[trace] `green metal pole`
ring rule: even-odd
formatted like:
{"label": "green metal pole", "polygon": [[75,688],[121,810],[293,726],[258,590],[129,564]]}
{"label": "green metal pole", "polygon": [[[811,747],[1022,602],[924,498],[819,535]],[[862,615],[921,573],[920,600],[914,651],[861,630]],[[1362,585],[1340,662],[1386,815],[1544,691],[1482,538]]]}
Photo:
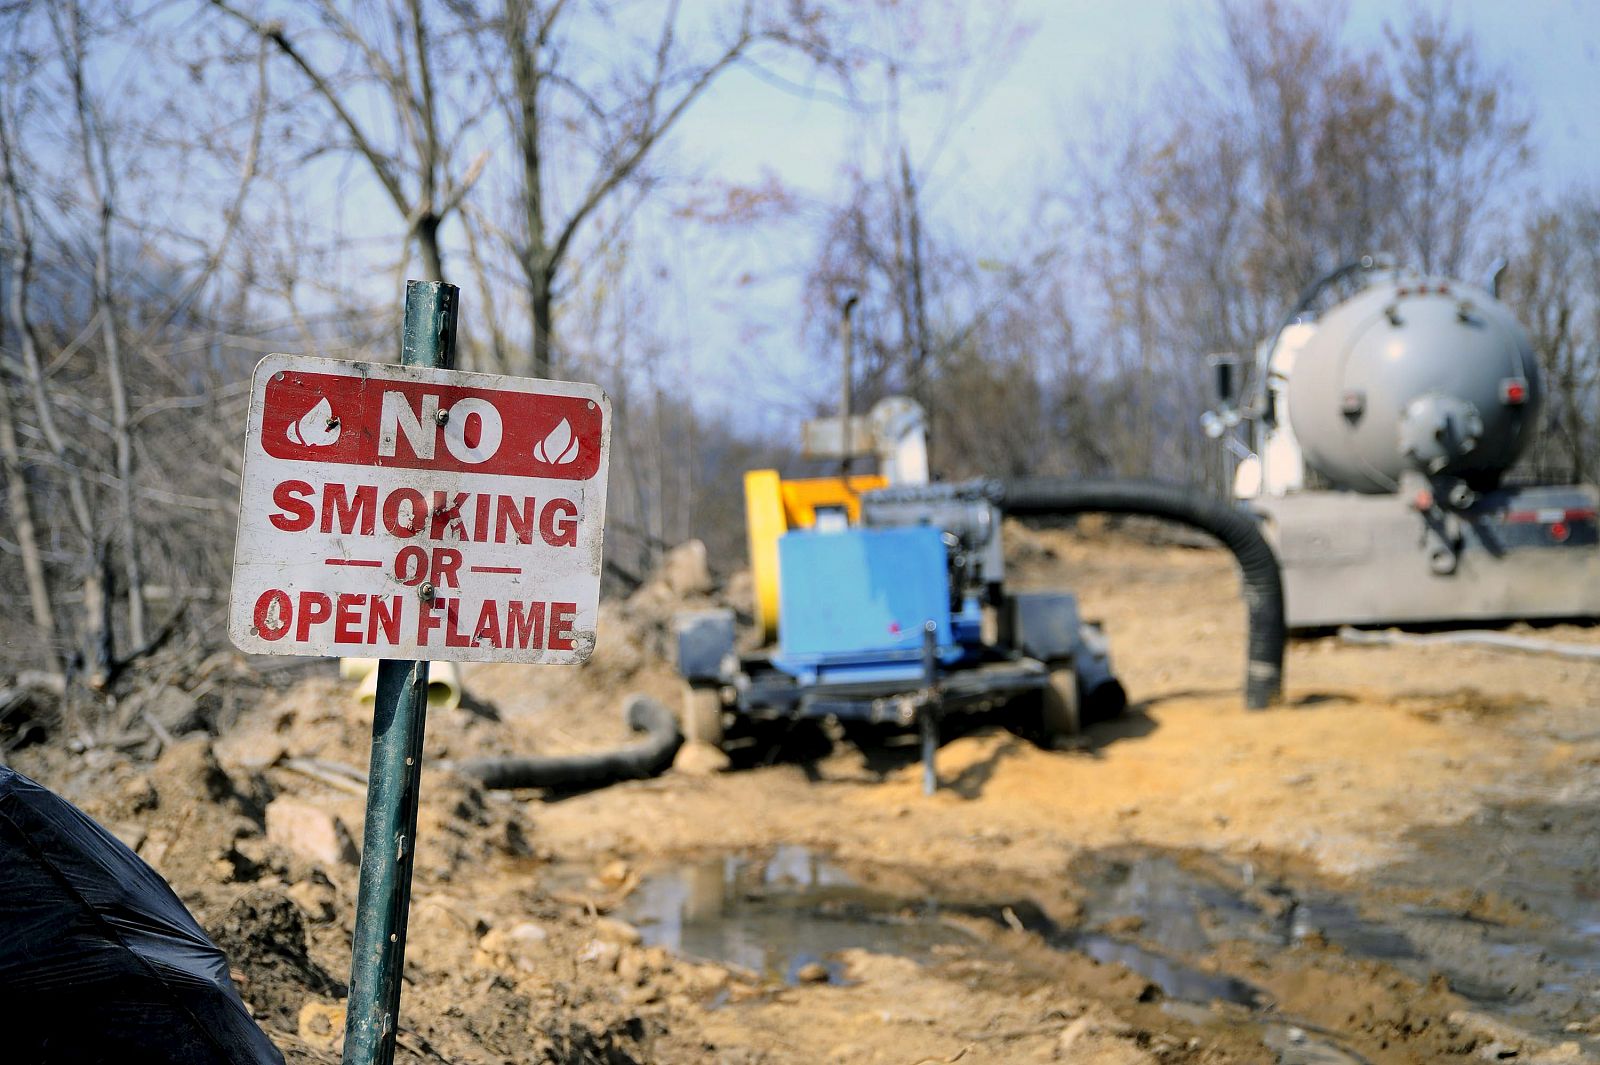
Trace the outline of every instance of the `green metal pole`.
{"label": "green metal pole", "polygon": [[[426,714],[429,662],[385,661],[379,663],[365,823],[343,1058],[344,1065],[391,1065],[395,1051],[414,854]],[[449,369],[453,366],[459,289],[440,282],[411,281],[407,283],[401,361],[402,365]]]}

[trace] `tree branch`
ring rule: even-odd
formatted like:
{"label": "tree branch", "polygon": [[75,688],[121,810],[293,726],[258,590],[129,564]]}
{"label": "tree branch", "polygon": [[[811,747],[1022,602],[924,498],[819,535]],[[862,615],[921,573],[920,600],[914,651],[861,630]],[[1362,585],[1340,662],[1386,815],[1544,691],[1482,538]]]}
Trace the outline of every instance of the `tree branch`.
{"label": "tree branch", "polygon": [[380,182],[404,216],[409,210],[403,187],[392,169],[390,160],[371,143],[360,126],[343,104],[329,82],[289,40],[279,23],[263,23],[233,6],[225,0],[209,0],[215,7],[237,20],[264,39],[269,40],[301,70],[350,135],[357,150],[368,160]]}

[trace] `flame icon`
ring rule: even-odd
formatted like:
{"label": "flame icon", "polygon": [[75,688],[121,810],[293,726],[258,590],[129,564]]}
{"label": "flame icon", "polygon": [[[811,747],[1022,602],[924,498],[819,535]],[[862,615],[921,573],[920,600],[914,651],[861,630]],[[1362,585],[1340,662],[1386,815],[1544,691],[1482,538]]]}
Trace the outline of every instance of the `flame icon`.
{"label": "flame icon", "polygon": [[301,418],[287,427],[286,436],[294,444],[316,447],[328,446],[338,441],[341,433],[341,423],[333,413],[329,400],[325,396]]}
{"label": "flame icon", "polygon": [[546,438],[534,445],[533,457],[540,462],[557,465],[569,464],[577,458],[579,451],[579,445],[567,420],[563,419]]}

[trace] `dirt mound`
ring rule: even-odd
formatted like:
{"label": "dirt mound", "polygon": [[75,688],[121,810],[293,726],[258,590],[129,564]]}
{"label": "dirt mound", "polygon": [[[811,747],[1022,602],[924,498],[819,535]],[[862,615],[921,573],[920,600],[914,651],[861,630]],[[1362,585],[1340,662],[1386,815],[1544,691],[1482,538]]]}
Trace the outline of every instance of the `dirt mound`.
{"label": "dirt mound", "polygon": [[645,1059],[635,1056],[639,1043],[644,1037],[642,1021],[634,1020],[624,1026],[625,1030],[621,1032],[593,1030],[582,1025],[570,1023],[560,1028],[553,1027],[545,1031],[548,1044],[539,1060],[554,1065],[644,1065]]}
{"label": "dirt mound", "polygon": [[[920,795],[914,741],[882,735],[865,751],[819,733],[818,742],[712,778],[676,774],[563,798],[483,790],[449,772],[449,762],[492,754],[561,754],[614,745],[628,736],[618,712],[632,690],[674,703],[671,618],[679,610],[731,605],[748,622],[748,580],[708,590],[691,547],[631,595],[604,603],[596,659],[579,670],[470,665],[463,709],[430,713],[398,1061],[811,1063],[1588,1060],[1600,1045],[1586,929],[1594,885],[1592,810],[1600,796],[1600,740],[1592,716],[1600,666],[1505,655],[1484,648],[1358,648],[1320,639],[1293,644],[1285,707],[1249,714],[1240,705],[1244,621],[1232,560],[1102,525],[1008,530],[1012,584],[1078,593],[1085,615],[1102,620],[1131,711],[1072,752],[1044,751],[1000,730],[954,736],[937,754],[946,787]],[[167,742],[144,723],[144,710],[179,721],[190,703],[173,695],[116,717],[137,684],[113,692],[110,720],[128,720],[127,734],[85,749],[49,733],[9,755],[19,768],[84,806],[151,861],[230,954],[245,999],[293,1062],[336,1062],[358,873],[329,849],[321,861],[267,836],[264,811],[276,800],[360,835],[371,715],[328,663],[250,679],[239,656],[223,656],[204,679],[176,671],[162,683],[191,697],[201,728]],[[856,947],[819,960],[844,978],[795,982],[659,941],[661,928],[616,919],[657,863],[703,861],[709,882],[729,876],[721,856],[794,847],[876,872],[863,883],[907,895],[906,905],[874,916],[897,927],[933,898],[949,937],[920,962]],[[1279,1012],[1195,1003],[1181,995],[1185,978],[1201,987],[1247,985],[1269,993]],[[1411,954],[1376,958],[1368,926],[1402,933]],[[1174,934],[1163,914],[1197,905],[1197,916]],[[850,910],[812,913],[829,930]]]}
{"label": "dirt mound", "polygon": [[334,1000],[344,998],[346,986],[311,959],[304,915],[299,905],[284,893],[259,886],[243,893],[209,929],[214,941],[228,954],[232,967],[243,976],[241,992],[257,1017],[291,1032],[297,1029],[299,1014],[309,994]]}

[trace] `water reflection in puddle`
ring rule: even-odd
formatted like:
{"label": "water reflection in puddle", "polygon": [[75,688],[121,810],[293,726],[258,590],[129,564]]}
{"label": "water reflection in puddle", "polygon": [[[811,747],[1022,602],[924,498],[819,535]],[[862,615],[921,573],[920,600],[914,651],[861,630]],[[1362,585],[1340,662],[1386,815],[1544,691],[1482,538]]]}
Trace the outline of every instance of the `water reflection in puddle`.
{"label": "water reflection in puddle", "polygon": [[[1168,997],[1202,1003],[1219,1000],[1254,1007],[1265,999],[1259,990],[1240,980],[1201,970],[1132,940],[1096,931],[1060,928],[1032,903],[966,905],[942,900],[929,891],[915,897],[866,888],[839,865],[803,847],[784,846],[763,859],[740,855],[713,856],[675,866],[644,877],[620,915],[639,926],[646,944],[736,965],[792,984],[821,973],[810,966],[823,966],[830,982],[844,981],[836,955],[850,948],[930,962],[944,949],[990,950],[969,929],[947,918],[981,918],[1000,926],[1016,924],[1060,950],[1079,951],[1103,963],[1121,965],[1153,982]],[[1202,952],[1208,947],[1201,932],[1174,936],[1180,948]],[[1168,941],[1159,934],[1149,938],[1165,947]]]}
{"label": "water reflection in puddle", "polygon": [[[1263,1045],[1277,1054],[1275,1065],[1371,1065],[1368,1059],[1345,1047],[1329,1033],[1314,1033],[1289,1021],[1268,1016],[1256,1016],[1245,1021],[1259,1029]],[[1205,1007],[1191,1003],[1174,1001],[1163,1004],[1163,1011],[1202,1028],[1219,1022],[1218,1015]]]}
{"label": "water reflection in puddle", "polygon": [[1264,1004],[1266,997],[1260,990],[1245,982],[1225,975],[1203,971],[1133,943],[1101,934],[1068,931],[1046,938],[1057,949],[1077,950],[1105,964],[1119,964],[1151,981],[1169,998],[1201,1003],[1220,1001],[1254,1007]]}
{"label": "water reflection in puddle", "polygon": [[[1362,912],[1355,900],[1316,886],[1256,885],[1249,867],[1219,866],[1141,851],[1094,854],[1075,862],[1069,875],[1083,919],[1073,927],[1058,926],[1037,904],[1021,899],[975,902],[952,895],[940,885],[892,875],[895,891],[883,890],[884,870],[873,870],[859,879],[843,866],[804,847],[786,846],[760,857],[716,854],[646,875],[619,915],[639,926],[646,943],[741,967],[791,984],[809,980],[845,981],[838,954],[849,949],[906,957],[925,964],[956,953],[1000,956],[1004,948],[973,930],[973,919],[1026,930],[1056,949],[1081,953],[1139,974],[1159,988],[1166,1007],[1216,1019],[1215,1002],[1244,1006],[1282,1062],[1306,1065],[1359,1061],[1329,1037],[1315,1036],[1273,1017],[1267,994],[1243,980],[1196,965],[1226,943],[1251,942],[1269,950],[1326,942],[1351,956],[1383,960],[1423,982],[1443,972],[1454,990],[1484,1010],[1526,1023],[1529,983],[1537,979],[1542,1003],[1560,994],[1587,1008],[1592,984],[1565,986],[1552,961],[1582,980],[1597,972],[1593,924],[1561,944],[1530,940],[1527,931],[1432,908],[1401,908],[1378,920]],[[1546,1023],[1567,1021],[1568,1006],[1539,1010]]]}
{"label": "water reflection in puddle", "polygon": [[[978,918],[1032,932],[1056,949],[1082,952],[1102,963],[1121,965],[1160,987],[1169,1011],[1202,1025],[1219,1019],[1208,1004],[1222,1002],[1255,1009],[1267,1001],[1261,990],[1225,974],[1204,971],[1135,942],[1101,932],[1058,927],[1037,905],[1027,902],[976,905],[942,901],[930,892],[916,898],[866,888],[840,866],[805,848],[786,845],[764,858],[730,855],[699,859],[645,876],[620,915],[639,926],[645,943],[745,968],[793,984],[825,974],[829,983],[846,982],[836,954],[851,948],[931,962],[944,947],[991,953],[996,949],[946,917]],[[1158,859],[1154,875],[1113,876],[1109,891],[1091,902],[1098,919],[1140,918],[1154,941],[1203,954],[1224,927],[1238,932],[1260,914],[1219,888],[1199,898],[1184,891],[1173,865]],[[1362,1065],[1363,1058],[1344,1052],[1335,1042],[1258,1014],[1264,1044],[1276,1052],[1281,1065]],[[1207,928],[1196,906],[1228,910],[1231,916]]]}
{"label": "water reflection in puddle", "polygon": [[808,966],[823,965],[831,982],[842,982],[842,968],[833,956],[851,947],[929,962],[939,946],[970,941],[964,933],[939,921],[940,907],[934,899],[910,899],[867,890],[836,865],[805,848],[786,845],[763,860],[735,855],[706,858],[670,868],[644,878],[621,914],[639,927],[647,945],[661,945],[685,954],[718,960],[796,984]]}

